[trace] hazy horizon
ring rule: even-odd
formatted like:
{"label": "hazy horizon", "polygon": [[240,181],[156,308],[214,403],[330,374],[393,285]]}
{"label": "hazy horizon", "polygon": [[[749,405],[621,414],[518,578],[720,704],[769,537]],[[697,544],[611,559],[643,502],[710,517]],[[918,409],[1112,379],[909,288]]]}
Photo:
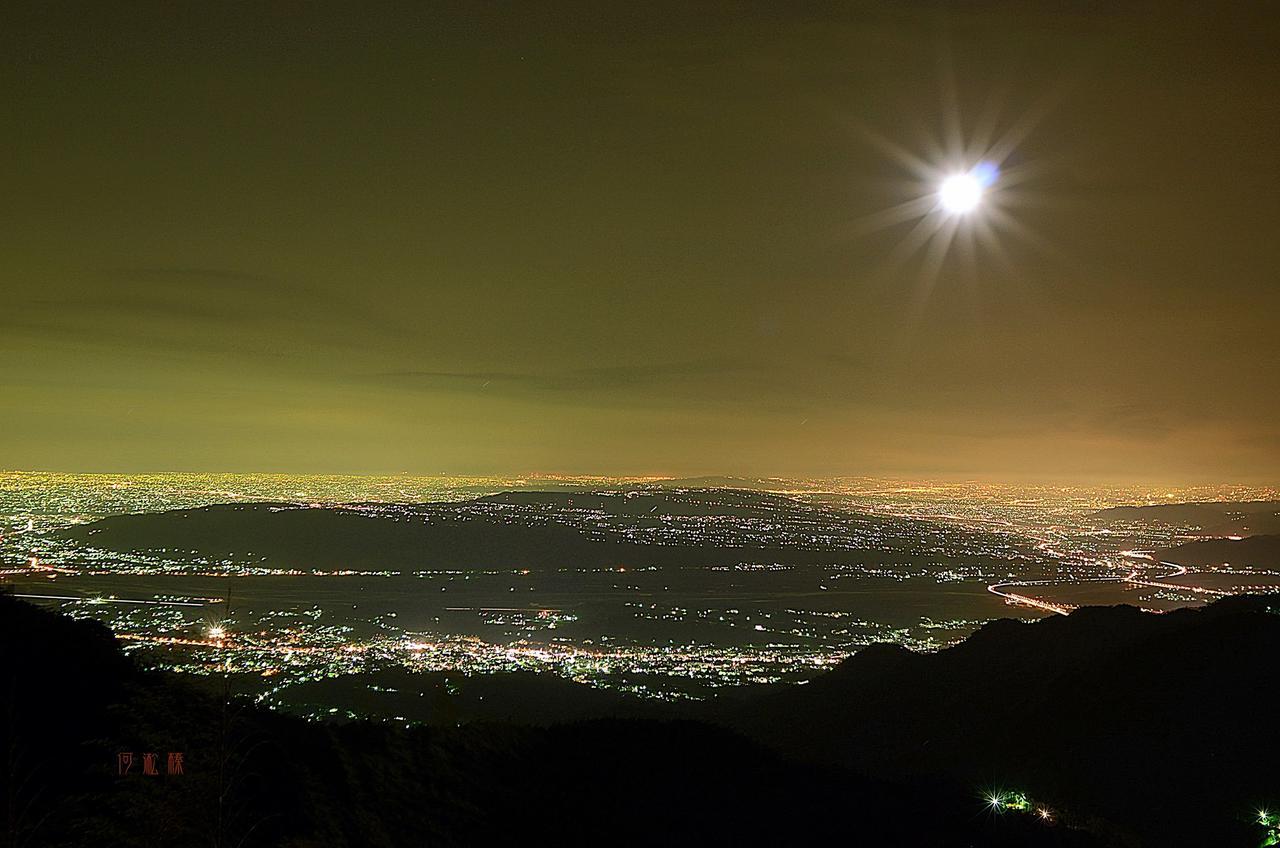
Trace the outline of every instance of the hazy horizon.
{"label": "hazy horizon", "polygon": [[[543,468],[645,474],[885,475],[1138,481],[1280,480],[1280,385],[1275,223],[1280,212],[1274,15],[1263,9],[1155,3],[1075,12],[1003,3],[933,9],[860,3],[832,9],[647,7],[642,14],[575,2],[552,9],[308,8],[303,26],[289,7],[192,8],[149,3],[0,12],[0,106],[23,126],[2,143],[11,174],[0,208],[6,224],[0,332],[0,467],[87,469],[207,468],[346,473]],[[994,170],[984,204],[964,216],[938,212],[939,179],[981,165]]]}
{"label": "hazy horizon", "polygon": [[848,474],[796,474],[699,471],[681,473],[531,470],[414,472],[410,471],[376,471],[372,472],[193,469],[87,470],[47,468],[0,468],[0,475],[59,475],[83,477],[274,477],[336,479],[509,480],[606,482],[610,481],[727,480],[797,482],[864,481],[906,486],[938,484],[1020,487],[1102,488],[1113,489],[1138,488],[1181,490],[1240,488],[1259,491],[1280,490],[1280,481],[1257,478],[1146,479],[1129,476],[1082,478],[1068,475],[1052,476],[1021,475],[985,476],[973,474],[902,474],[886,473]]}

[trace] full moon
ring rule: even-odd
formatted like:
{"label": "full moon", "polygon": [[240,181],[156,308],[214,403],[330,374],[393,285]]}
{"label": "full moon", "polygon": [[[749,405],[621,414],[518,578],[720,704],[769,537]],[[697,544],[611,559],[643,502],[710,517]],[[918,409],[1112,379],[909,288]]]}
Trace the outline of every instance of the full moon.
{"label": "full moon", "polygon": [[975,175],[966,173],[950,176],[942,182],[938,194],[941,205],[948,212],[954,214],[964,214],[974,209],[980,202],[983,191],[982,183]]}

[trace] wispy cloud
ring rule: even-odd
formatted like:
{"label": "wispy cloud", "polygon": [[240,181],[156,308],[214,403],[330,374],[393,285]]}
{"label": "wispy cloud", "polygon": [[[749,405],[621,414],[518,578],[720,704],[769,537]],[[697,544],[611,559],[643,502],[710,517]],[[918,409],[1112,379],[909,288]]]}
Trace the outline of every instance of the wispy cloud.
{"label": "wispy cloud", "polygon": [[608,392],[668,386],[736,375],[763,374],[768,369],[753,363],[736,360],[709,359],[642,365],[618,365],[577,368],[541,372],[414,370],[380,372],[370,375],[374,379],[432,387],[481,391],[488,390],[532,390],[570,393],[577,392]]}
{"label": "wispy cloud", "polygon": [[191,283],[224,284],[254,284],[271,283],[280,284],[282,280],[259,274],[236,269],[177,266],[136,266],[107,268],[102,269],[103,276],[122,280],[140,280],[149,281],[180,280]]}

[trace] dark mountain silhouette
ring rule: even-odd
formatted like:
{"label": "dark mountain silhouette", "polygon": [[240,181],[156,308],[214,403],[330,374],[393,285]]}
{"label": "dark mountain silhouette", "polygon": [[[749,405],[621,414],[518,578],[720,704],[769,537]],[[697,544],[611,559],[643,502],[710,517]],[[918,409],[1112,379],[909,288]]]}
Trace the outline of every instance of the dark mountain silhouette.
{"label": "dark mountain silhouette", "polygon": [[1280,597],[1229,597],[1205,608],[1155,616],[1130,607],[1086,608],[1030,624],[1004,620],[991,623],[954,648],[924,655],[887,645],[868,648],[813,682],[724,710],[721,720],[791,756],[898,779],[928,775],[1022,787],[1070,812],[1122,845],[1251,845],[1258,837],[1253,811],[1280,801],[1280,778],[1275,770],[1275,663],[1280,654]]}
{"label": "dark mountain silhouette", "polygon": [[[335,569],[505,569],[611,568],[621,565],[695,566],[757,559],[793,564],[861,561],[865,556],[848,543],[851,533],[881,528],[879,519],[815,508],[779,495],[731,490],[669,491],[652,490],[635,494],[576,492],[509,492],[456,503],[423,504],[408,508],[379,505],[313,508],[291,504],[252,503],[114,516],[58,532],[61,538],[115,552],[181,552],[219,561],[229,558],[277,567]],[[633,539],[627,534],[660,527],[663,518],[718,519],[716,538],[706,534],[662,544]],[[787,545],[776,542],[779,522],[790,522],[797,531]],[[584,524],[585,513],[591,513],[592,526]]]}
{"label": "dark mountain silhouette", "polygon": [[[729,730],[691,721],[599,720],[543,727],[480,723],[446,729],[401,727],[368,722],[316,723],[264,710],[216,693],[166,674],[141,671],[120,653],[109,631],[96,623],[72,620],[0,595],[0,666],[3,670],[3,815],[0,846],[20,846],[277,846],[319,848],[520,844],[771,845],[847,844],[877,846],[1087,846],[1100,844],[1083,831],[1041,823],[1029,814],[991,814],[969,788],[931,780],[891,783],[856,776],[845,768],[794,763]],[[117,775],[120,752],[138,757],[130,774]],[[169,774],[169,752],[183,753],[183,775]],[[147,751],[159,754],[157,775],[142,774]]]}
{"label": "dark mountain silhouette", "polygon": [[1244,535],[1280,533],[1280,501],[1253,501],[1249,502],[1201,502],[1115,507],[1095,512],[1092,517],[1102,523],[1147,523],[1156,522],[1169,525],[1197,527],[1206,535]]}
{"label": "dark mountain silhouette", "polygon": [[358,511],[339,508],[309,508],[280,504],[251,503],[152,513],[118,515],[63,531],[63,537],[113,551],[183,551],[218,560],[232,556],[277,567],[377,569],[414,567],[449,568],[552,568],[572,562],[580,567],[601,567],[628,561],[624,558],[635,553],[624,546],[600,544],[576,529],[552,522],[534,526],[488,518],[442,514],[437,517],[371,518]]}
{"label": "dark mountain silhouette", "polygon": [[792,498],[774,493],[727,488],[703,488],[673,491],[663,489],[643,488],[624,491],[510,491],[476,498],[474,502],[502,504],[563,510],[593,511],[612,516],[714,516],[763,517],[789,514],[795,516],[813,514],[814,508]]}
{"label": "dark mountain silhouette", "polygon": [[1226,563],[1236,566],[1245,566],[1270,569],[1280,567],[1280,535],[1258,535],[1239,539],[1218,539],[1190,542],[1157,552],[1158,559],[1183,565],[1220,565]]}

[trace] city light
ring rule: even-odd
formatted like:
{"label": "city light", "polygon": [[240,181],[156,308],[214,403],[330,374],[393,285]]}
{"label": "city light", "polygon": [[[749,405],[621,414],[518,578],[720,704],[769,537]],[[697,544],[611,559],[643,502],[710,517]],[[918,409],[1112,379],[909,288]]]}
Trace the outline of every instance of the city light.
{"label": "city light", "polygon": [[[1031,809],[1031,801],[1025,792],[993,792],[986,795],[987,804],[996,812],[1000,813],[1005,811],[1026,812]],[[1044,807],[1036,811],[1043,818],[1047,817],[1042,814],[1048,812]]]}
{"label": "city light", "polygon": [[1261,845],[1265,848],[1268,846],[1280,845],[1280,815],[1274,814],[1264,808],[1257,811],[1257,824],[1266,829],[1264,839]]}
{"label": "city light", "polygon": [[[660,490],[646,479],[358,478],[267,475],[165,475],[111,478],[119,487],[92,475],[0,474],[11,495],[0,528],[0,566],[19,597],[57,606],[70,615],[103,621],[145,662],[200,676],[229,664],[264,681],[249,694],[282,707],[278,694],[297,684],[377,670],[446,671],[473,674],[539,672],[654,699],[706,698],[722,687],[761,683],[804,683],[871,643],[891,642],[915,651],[935,651],[957,643],[1001,611],[977,599],[972,616],[926,616],[896,625],[854,612],[789,601],[779,606],[715,602],[674,585],[682,571],[636,562],[561,567],[552,572],[498,559],[484,568],[428,567],[391,558],[320,563],[248,551],[248,545],[113,547],[95,522],[105,516],[243,503],[269,520],[301,510],[360,516],[372,525],[404,526],[460,518],[510,526],[562,525],[588,536],[639,545],[701,548],[882,550],[883,555],[863,562],[832,562],[813,572],[777,558],[709,560],[708,574],[837,594],[866,580],[970,585],[1035,616],[1070,613],[1084,590],[1163,611],[1245,591],[1274,591],[1280,584],[1280,569],[1179,566],[1148,554],[1177,544],[1187,527],[1144,522],[1100,523],[1093,515],[1118,505],[1176,500],[1257,502],[1280,499],[1280,491],[1255,487],[1195,487],[1184,489],[1049,487],[872,480],[777,479],[750,516],[735,515],[745,495],[713,490]],[[544,584],[569,579],[616,594],[617,614],[605,623],[594,609],[569,610]],[[238,607],[258,575],[327,584],[319,594],[302,593],[255,609]],[[591,486],[591,505],[533,498],[464,500],[474,492],[562,487]],[[408,628],[396,609],[405,591],[451,599],[436,618]],[[322,603],[330,581],[369,590],[357,609]],[[209,579],[238,578],[226,586],[238,606],[229,619],[223,598],[211,597]],[[653,628],[706,632],[695,642],[644,637]],[[162,577],[169,586],[163,593],[139,592],[137,580]],[[33,524],[31,506],[45,500],[60,504]],[[840,502],[841,509],[814,508],[814,494]],[[992,809],[1008,810],[1009,795],[986,798]],[[906,552],[931,550],[930,563]],[[682,515],[692,505],[706,514]]]}

